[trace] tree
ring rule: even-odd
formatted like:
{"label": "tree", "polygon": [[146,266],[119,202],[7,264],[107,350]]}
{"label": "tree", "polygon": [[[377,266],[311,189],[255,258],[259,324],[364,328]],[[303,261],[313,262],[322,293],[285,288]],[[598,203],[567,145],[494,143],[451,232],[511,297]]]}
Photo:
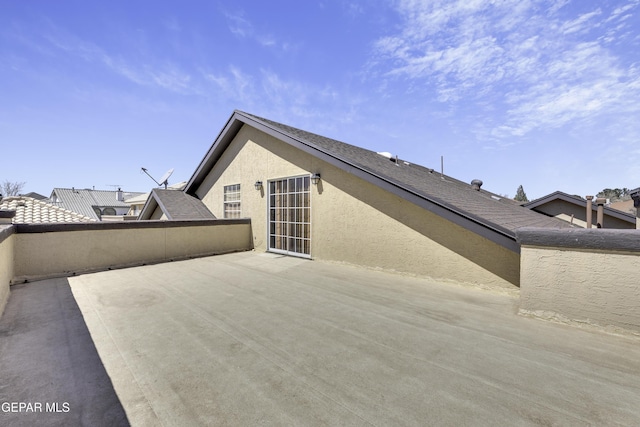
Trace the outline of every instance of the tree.
{"label": "tree", "polygon": [[598,197],[609,199],[612,201],[625,200],[630,199],[629,195],[630,191],[628,188],[614,188],[616,189],[605,188],[595,196]]}
{"label": "tree", "polygon": [[515,196],[514,199],[515,200],[519,202],[527,202],[529,201],[524,190],[522,185],[521,184],[518,188]]}
{"label": "tree", "polygon": [[0,189],[0,194],[6,197],[13,196],[17,196],[22,190],[26,182],[12,182],[5,180],[2,185]]}

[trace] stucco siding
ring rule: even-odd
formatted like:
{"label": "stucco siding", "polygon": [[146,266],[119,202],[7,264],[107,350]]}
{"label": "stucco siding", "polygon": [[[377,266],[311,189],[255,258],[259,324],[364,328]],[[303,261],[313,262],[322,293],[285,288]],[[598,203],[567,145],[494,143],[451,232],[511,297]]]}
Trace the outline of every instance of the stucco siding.
{"label": "stucco siding", "polygon": [[8,300],[10,291],[10,282],[13,277],[14,267],[14,244],[15,234],[10,233],[8,229],[3,228],[0,233],[0,317]]}
{"label": "stucco siding", "polygon": [[[251,217],[255,249],[263,251],[267,249],[267,180],[320,172],[322,178],[319,184],[311,188],[311,254],[313,258],[347,263],[451,280],[509,287],[519,284],[519,255],[478,235],[452,223],[368,182],[249,126],[244,125],[195,193],[218,218],[223,217],[223,189],[224,185],[241,184],[242,217]],[[260,192],[253,187],[257,180],[263,181],[263,188]]]}
{"label": "stucco siding", "polygon": [[122,223],[123,228],[87,229],[62,230],[36,233],[17,233],[14,238],[13,280],[18,282],[25,279],[34,280],[40,278],[62,276],[111,268],[117,268],[148,263],[164,262],[169,260],[251,249],[250,221],[213,221],[203,221],[202,225],[179,226],[170,221],[164,222],[164,226],[150,226],[136,222]]}
{"label": "stucco siding", "polygon": [[166,220],[168,219],[162,210],[158,205],[151,215],[149,219],[152,220]]}
{"label": "stucco siding", "polygon": [[640,285],[637,274],[640,263],[640,253],[611,252],[607,251],[522,246],[522,282],[520,294],[520,308],[522,313],[556,320],[586,324],[613,329],[620,328],[640,334]]}

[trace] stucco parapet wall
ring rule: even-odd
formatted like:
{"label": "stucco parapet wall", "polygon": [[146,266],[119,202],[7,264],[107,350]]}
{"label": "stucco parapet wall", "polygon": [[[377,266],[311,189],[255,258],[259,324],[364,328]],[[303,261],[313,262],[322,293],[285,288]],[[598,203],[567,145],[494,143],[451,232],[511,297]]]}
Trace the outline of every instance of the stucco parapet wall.
{"label": "stucco parapet wall", "polygon": [[15,226],[13,225],[0,225],[0,243],[6,239],[10,236],[15,233]]}
{"label": "stucco parapet wall", "polygon": [[217,219],[195,220],[173,220],[169,221],[161,220],[135,221],[111,222],[73,223],[30,224],[15,224],[16,232],[21,234],[28,233],[37,233],[75,231],[112,230],[135,229],[158,228],[171,228],[221,225],[250,224],[250,218],[244,219]]}
{"label": "stucco parapet wall", "polygon": [[604,229],[559,229],[531,228],[527,227],[516,230],[516,240],[523,246],[528,246],[562,248],[604,251],[640,252],[640,230]]}
{"label": "stucco parapet wall", "polygon": [[252,249],[252,240],[250,235],[251,219],[227,219],[168,221],[146,221],[102,223],[30,224],[15,224],[14,267],[12,283],[55,277],[61,277],[108,269],[128,267]]}

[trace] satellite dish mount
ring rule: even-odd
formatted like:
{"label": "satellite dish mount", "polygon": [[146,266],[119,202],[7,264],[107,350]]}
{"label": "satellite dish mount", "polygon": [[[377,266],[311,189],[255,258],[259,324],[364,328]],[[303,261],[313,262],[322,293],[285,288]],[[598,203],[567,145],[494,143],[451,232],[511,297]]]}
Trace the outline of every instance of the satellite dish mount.
{"label": "satellite dish mount", "polygon": [[152,175],[150,175],[147,169],[143,167],[140,169],[151,178],[159,187],[164,185],[164,188],[167,189],[169,176],[170,177],[171,176],[174,170],[173,168],[169,169],[162,177],[159,181],[155,180]]}

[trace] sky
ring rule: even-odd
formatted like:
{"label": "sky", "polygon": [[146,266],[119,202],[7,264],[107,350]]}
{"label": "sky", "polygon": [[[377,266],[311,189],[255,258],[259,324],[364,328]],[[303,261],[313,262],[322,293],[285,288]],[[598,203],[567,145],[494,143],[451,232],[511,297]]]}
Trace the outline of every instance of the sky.
{"label": "sky", "polygon": [[149,191],[156,184],[140,170],[143,166],[157,179],[173,167],[169,184],[188,180],[235,109],[247,112],[368,149],[390,152],[404,160],[439,170],[444,159],[444,173],[464,181],[482,179],[483,188],[512,198],[521,184],[530,200],[558,190],[583,196],[608,188],[640,188],[640,0],[403,0],[141,1],[0,0],[0,181],[25,182],[23,192],[35,191],[48,197],[54,187],[96,188],[104,190]]}

